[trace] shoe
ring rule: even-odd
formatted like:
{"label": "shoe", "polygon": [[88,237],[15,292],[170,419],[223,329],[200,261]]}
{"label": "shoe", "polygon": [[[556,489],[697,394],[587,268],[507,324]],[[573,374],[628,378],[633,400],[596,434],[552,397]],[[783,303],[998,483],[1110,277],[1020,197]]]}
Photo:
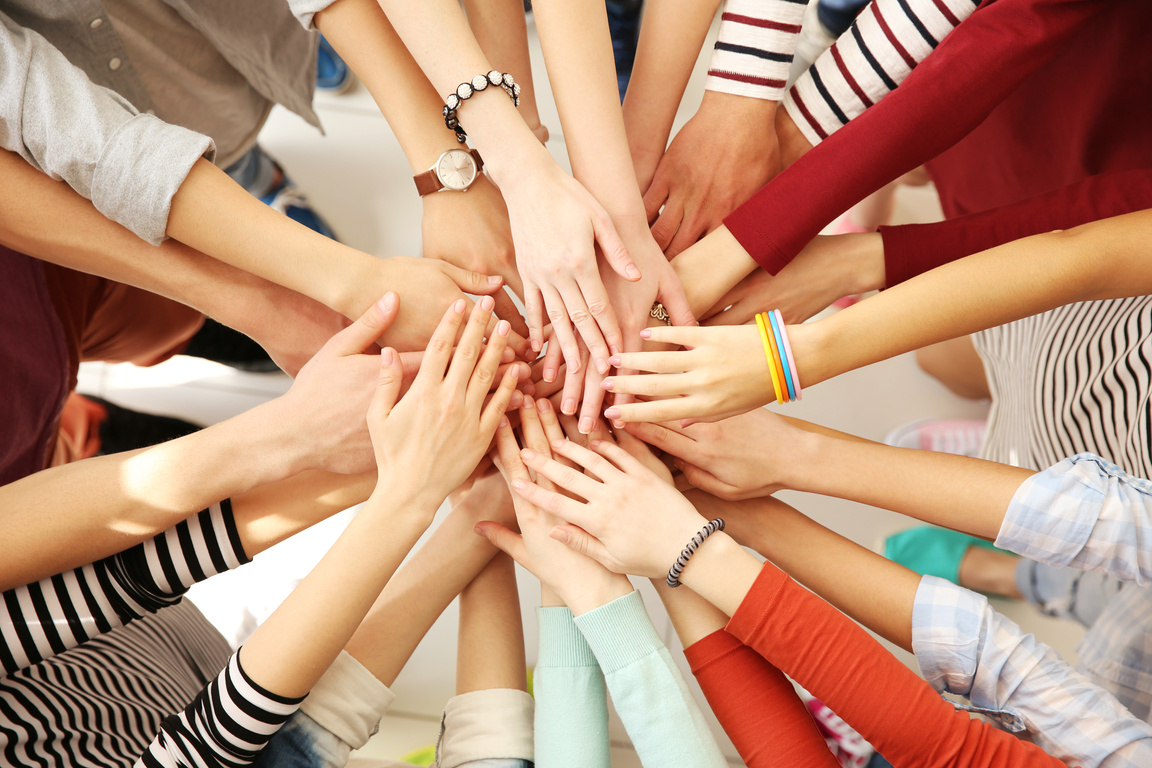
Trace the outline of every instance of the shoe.
{"label": "shoe", "polygon": [[891,431],[885,438],[885,443],[891,446],[936,451],[972,457],[977,457],[981,448],[987,427],[986,420],[945,419],[926,419],[905,424]]}
{"label": "shoe", "polygon": [[277,175],[271,190],[260,197],[261,201],[292,219],[328,238],[338,240],[330,226],[312,207],[306,196],[287,176],[279,164],[273,161]]}
{"label": "shoe", "polygon": [[316,85],[319,89],[339,94],[347,92],[355,83],[355,76],[347,65],[323,36],[320,36],[317,60],[317,80]]}
{"label": "shoe", "polygon": [[643,0],[606,0],[606,9],[618,81],[619,96],[623,102],[634,64],[639,36]]}
{"label": "shoe", "polygon": [[139,412],[119,406],[101,398],[90,396],[82,396],[104,409],[108,415],[99,423],[100,453],[107,455],[149,447],[199,431],[202,427],[180,419]]}
{"label": "shoe", "polygon": [[976,546],[1001,551],[989,542],[966,534],[934,526],[920,526],[897,533],[885,539],[883,553],[886,558],[922,575],[935,576],[949,581],[955,584],[959,583],[959,568],[962,560],[969,547]]}
{"label": "shoe", "polygon": [[182,354],[214,361],[237,369],[253,373],[266,373],[279,372],[280,368],[257,342],[243,334],[208,318],[201,329],[192,338]]}

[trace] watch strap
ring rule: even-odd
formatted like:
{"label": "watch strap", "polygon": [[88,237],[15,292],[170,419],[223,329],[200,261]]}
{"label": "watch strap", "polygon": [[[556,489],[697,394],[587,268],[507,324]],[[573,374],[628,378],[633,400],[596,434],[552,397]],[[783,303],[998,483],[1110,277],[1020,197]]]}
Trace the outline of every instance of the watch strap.
{"label": "watch strap", "polygon": [[[436,171],[435,163],[430,169],[424,172],[414,175],[413,180],[416,186],[419,196],[423,197],[434,192],[439,191],[444,188]],[[473,157],[477,170],[477,177],[483,171],[483,160],[479,153],[476,149],[471,149],[469,154]],[[472,183],[476,183],[474,178]]]}

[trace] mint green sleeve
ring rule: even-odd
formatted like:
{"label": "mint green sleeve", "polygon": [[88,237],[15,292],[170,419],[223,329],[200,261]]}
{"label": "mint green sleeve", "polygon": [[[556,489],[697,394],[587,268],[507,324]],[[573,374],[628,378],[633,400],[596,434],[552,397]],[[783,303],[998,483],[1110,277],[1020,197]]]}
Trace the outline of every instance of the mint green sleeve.
{"label": "mint green sleeve", "polygon": [[539,636],[539,655],[533,678],[535,704],[535,768],[611,768],[605,682],[595,657],[567,607],[543,607],[537,609]]}
{"label": "mint green sleeve", "polygon": [[727,763],[680,672],[649,619],[639,592],[634,592],[575,618],[575,624],[581,630],[602,670],[614,704],[643,765],[649,768],[725,768]]}

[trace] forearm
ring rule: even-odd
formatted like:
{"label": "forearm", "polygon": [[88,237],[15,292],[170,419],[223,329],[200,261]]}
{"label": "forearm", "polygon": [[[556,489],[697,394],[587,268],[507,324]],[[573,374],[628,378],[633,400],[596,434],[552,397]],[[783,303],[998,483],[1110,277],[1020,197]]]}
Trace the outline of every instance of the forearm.
{"label": "forearm", "polygon": [[672,266],[684,287],[694,316],[700,317],[711,308],[744,278],[759,267],[725,226],[720,226],[672,260]]}
{"label": "forearm", "polygon": [[490,689],[506,689],[527,690],[524,641],[514,561],[505,553],[497,553],[460,594],[460,615],[458,637],[456,688],[457,694]]}
{"label": "forearm", "polygon": [[519,111],[527,125],[536,132],[541,126],[535,95],[528,41],[526,16],[522,0],[467,0],[463,3],[470,26],[481,49],[492,64],[498,71],[511,73],[521,88]]}

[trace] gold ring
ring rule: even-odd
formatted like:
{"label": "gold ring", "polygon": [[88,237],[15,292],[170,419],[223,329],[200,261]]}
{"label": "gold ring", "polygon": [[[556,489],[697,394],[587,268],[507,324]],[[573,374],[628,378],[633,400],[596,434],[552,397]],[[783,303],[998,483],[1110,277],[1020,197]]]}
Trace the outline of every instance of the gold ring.
{"label": "gold ring", "polygon": [[650,317],[658,320],[669,326],[673,324],[667,310],[661,302],[655,301],[650,310]]}

